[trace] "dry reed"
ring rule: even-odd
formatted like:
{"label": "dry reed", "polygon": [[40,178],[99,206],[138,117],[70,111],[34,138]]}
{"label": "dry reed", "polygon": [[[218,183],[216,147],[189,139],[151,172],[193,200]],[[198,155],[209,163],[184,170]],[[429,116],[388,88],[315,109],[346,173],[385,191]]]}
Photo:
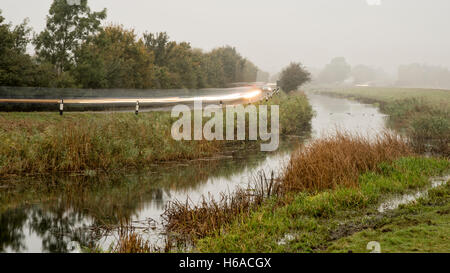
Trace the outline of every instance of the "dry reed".
{"label": "dry reed", "polygon": [[167,232],[174,232],[178,234],[178,240],[191,241],[205,236],[214,231],[220,232],[220,228],[225,224],[231,222],[238,215],[247,215],[255,208],[261,205],[266,199],[278,194],[278,182],[274,177],[274,173],[269,179],[263,172],[259,172],[254,182],[247,189],[239,188],[231,194],[222,193],[219,200],[214,199],[212,196],[204,197],[200,203],[196,204],[189,200],[185,202],[176,201],[169,203],[163,216]]}
{"label": "dry reed", "polygon": [[390,162],[402,156],[406,156],[412,153],[410,148],[406,140],[392,133],[386,132],[372,138],[338,132],[335,135],[316,140],[302,147],[293,154],[289,163],[285,171],[282,186],[284,191],[318,191],[328,189],[334,189],[338,187],[354,187],[358,186],[358,178],[361,173],[375,170],[380,163],[385,162]]}
{"label": "dry reed", "polygon": [[129,223],[121,223],[118,229],[118,233],[119,237],[116,243],[112,248],[111,252],[116,253],[146,253],[157,252],[157,249],[151,247],[149,241],[145,239],[138,233],[135,230]]}
{"label": "dry reed", "polygon": [[364,172],[376,170],[381,162],[390,162],[401,157],[411,155],[411,150],[406,140],[394,134],[386,132],[377,136],[370,138],[339,132],[332,136],[314,141],[302,147],[293,154],[290,161],[283,174],[281,179],[275,179],[273,172],[269,178],[261,171],[257,177],[247,189],[240,188],[230,194],[222,193],[218,201],[212,197],[204,198],[198,205],[189,200],[185,202],[176,201],[169,203],[163,216],[165,227],[171,238],[177,244],[194,242],[199,239],[212,234],[221,234],[223,227],[240,217],[246,216],[259,207],[270,197],[277,196],[277,204],[288,203],[292,192],[304,191],[313,192],[341,187],[358,187],[358,176]]}

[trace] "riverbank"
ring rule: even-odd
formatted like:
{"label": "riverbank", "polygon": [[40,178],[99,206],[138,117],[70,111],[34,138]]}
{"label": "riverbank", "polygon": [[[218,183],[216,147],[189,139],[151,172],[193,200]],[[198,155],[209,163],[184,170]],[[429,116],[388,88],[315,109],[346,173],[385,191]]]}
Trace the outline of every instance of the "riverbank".
{"label": "riverbank", "polygon": [[[394,214],[377,211],[382,203],[392,198],[417,191],[425,191],[431,184],[430,177],[444,175],[450,171],[450,162],[444,158],[428,158],[415,155],[410,141],[387,135],[381,136],[373,143],[374,139],[354,138],[342,134],[336,139],[327,141],[320,138],[307,149],[302,149],[294,153],[288,168],[282,172],[280,177],[274,177],[269,174],[260,177],[250,188],[236,191],[234,195],[226,194],[223,199],[213,200],[207,199],[202,203],[190,204],[178,201],[166,215],[169,221],[167,227],[175,242],[169,245],[176,250],[186,251],[182,246],[187,240],[193,247],[193,252],[310,252],[339,251],[330,247],[340,239],[397,220],[394,216],[398,209],[392,208]],[[136,237],[121,237],[122,246],[130,246],[126,241]],[[438,223],[445,221],[445,216],[437,215],[441,218],[435,219]],[[426,251],[418,243],[415,247],[416,251]],[[438,240],[439,236],[430,236],[426,240]],[[127,251],[126,248],[117,247],[116,251]],[[431,208],[440,211],[438,205]],[[363,249],[348,249],[354,251],[363,251]],[[448,232],[444,224],[443,231]]]}
{"label": "riverbank", "polygon": [[[381,136],[376,142],[341,134],[327,139],[319,139],[294,154],[287,168],[279,179],[269,176],[262,176],[248,189],[241,189],[218,200],[207,199],[198,204],[176,202],[166,210],[167,222],[166,231],[170,235],[165,249],[154,248],[137,234],[125,232],[113,250],[118,252],[139,251],[185,251],[183,244],[191,245],[194,252],[320,252],[337,251],[368,252],[364,247],[372,240],[386,246],[385,252],[408,251],[443,251],[439,248],[423,247],[422,242],[427,243],[442,240],[442,235],[450,233],[450,226],[445,224],[450,197],[450,189],[447,183],[450,166],[449,159],[422,157],[412,154],[404,140],[387,135]],[[418,231],[402,232],[415,223],[420,226]],[[448,175],[438,183],[429,178]],[[446,239],[439,246],[444,247],[450,242]],[[398,243],[392,242],[391,238],[398,239]],[[439,231],[435,235],[432,230]]]}
{"label": "riverbank", "polygon": [[[247,188],[238,189],[232,194],[225,194],[219,199],[208,199],[196,204],[181,201],[172,203],[165,212],[166,230],[169,235],[165,251],[183,250],[182,244],[193,245],[192,252],[317,252],[328,251],[332,244],[342,238],[348,237],[358,232],[385,225],[396,220],[396,207],[385,208],[384,204],[393,198],[418,191],[426,192],[433,185],[429,178],[450,173],[450,161],[446,159],[421,157],[413,154],[406,141],[392,134],[385,134],[370,139],[338,132],[336,135],[315,140],[293,154],[289,163],[279,178],[262,174]],[[132,241],[143,243],[135,233],[128,233],[119,240],[116,251],[127,252],[127,248],[135,250],[140,246],[133,245]],[[444,224],[445,232],[450,231]]]}
{"label": "riverbank", "polygon": [[[359,187],[349,188],[341,188],[313,194],[305,192],[293,195],[289,204],[280,206],[278,199],[273,199],[257,210],[251,213],[247,219],[239,218],[224,228],[224,232],[206,237],[198,241],[196,250],[202,252],[325,252],[329,251],[348,252],[368,252],[365,248],[368,242],[377,241],[382,245],[388,246],[384,251],[415,251],[420,252],[432,250],[413,243],[423,240],[430,242],[440,240],[443,234],[450,233],[450,225],[438,225],[448,218],[445,208],[448,208],[449,198],[449,190],[448,185],[432,191],[427,198],[420,199],[418,204],[428,204],[427,206],[407,205],[398,210],[382,213],[378,212],[379,205],[386,200],[395,196],[408,193],[415,189],[425,188],[430,185],[429,176],[441,175],[449,171],[450,161],[428,158],[407,157],[398,159],[390,164],[380,164],[377,171],[367,172],[360,175]],[[408,215],[416,217],[416,224],[435,225],[440,230],[439,234],[419,232],[411,232],[401,235],[404,241],[389,242],[390,238],[398,236],[392,228],[393,236],[379,236],[380,233],[389,231],[388,226],[400,223],[402,218],[408,218]],[[426,210],[434,210],[433,220],[435,224],[429,224]],[[438,206],[433,206],[433,201],[440,202]],[[440,245],[449,245],[448,239]],[[405,216],[404,211],[410,212]],[[363,236],[370,234],[370,238]],[[438,248],[434,251],[443,250]]]}
{"label": "riverbank", "polygon": [[[255,144],[255,141],[175,141],[171,135],[171,126],[177,119],[171,117],[169,112],[153,112],[149,113],[141,113],[138,117],[131,113],[114,113],[110,114],[96,113],[67,113],[61,117],[54,113],[1,113],[0,120],[0,177],[20,176],[64,172],[88,173],[94,171],[119,171],[125,169],[139,169],[154,163],[172,161],[183,161],[220,155],[228,149],[242,149]],[[313,113],[305,95],[299,93],[288,96],[284,95],[276,96],[267,104],[280,104],[280,120],[281,132],[285,134],[295,134],[308,129]],[[292,124],[292,115],[297,120]]]}
{"label": "riverbank", "polygon": [[310,92],[332,96],[352,99],[366,103],[371,103],[377,105],[383,113],[389,115],[388,125],[393,128],[410,137],[416,150],[420,153],[429,152],[437,153],[446,156],[450,156],[450,125],[449,112],[450,90],[419,89],[407,88],[387,88],[365,87],[354,88],[334,87],[309,87],[305,88]]}

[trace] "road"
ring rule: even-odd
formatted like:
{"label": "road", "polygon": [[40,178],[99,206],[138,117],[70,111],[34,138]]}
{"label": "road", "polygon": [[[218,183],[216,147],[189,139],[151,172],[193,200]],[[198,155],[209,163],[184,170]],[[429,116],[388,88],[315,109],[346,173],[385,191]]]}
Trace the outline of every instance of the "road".
{"label": "road", "polygon": [[[55,95],[64,99],[65,110],[101,110],[105,108],[126,109],[135,105],[138,101],[141,108],[163,108],[177,104],[191,104],[195,101],[201,100],[204,104],[221,104],[250,103],[258,100],[263,97],[265,92],[261,89],[257,87],[235,87],[237,88],[207,89],[185,91],[187,90],[150,91],[146,94],[140,91],[139,96],[115,97],[92,97],[95,92],[83,97],[77,97],[75,91],[74,94]],[[52,105],[61,103],[61,98],[49,97],[52,95],[42,95],[29,92],[31,95],[23,94],[14,97],[10,94],[4,96],[0,91],[0,105],[8,105],[14,109],[14,107],[29,108],[47,104],[48,109]],[[126,91],[122,94],[129,95],[133,95]],[[116,89],[113,95],[118,92]]]}

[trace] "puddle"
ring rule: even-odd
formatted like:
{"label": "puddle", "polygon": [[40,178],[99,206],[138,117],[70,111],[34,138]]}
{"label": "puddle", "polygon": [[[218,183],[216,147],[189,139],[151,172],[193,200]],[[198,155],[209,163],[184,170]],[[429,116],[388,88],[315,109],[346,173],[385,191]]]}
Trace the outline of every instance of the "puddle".
{"label": "puddle", "polygon": [[289,234],[285,234],[285,236],[276,243],[279,245],[285,245],[290,242],[294,240],[296,239],[294,238],[296,238],[294,234],[288,233]]}
{"label": "puddle", "polygon": [[391,210],[397,209],[401,205],[411,203],[420,198],[425,197],[428,195],[429,190],[443,185],[447,183],[450,179],[450,175],[445,176],[433,178],[430,179],[431,183],[430,186],[425,189],[411,194],[407,194],[395,197],[381,204],[378,209],[378,212],[382,213],[386,211]]}

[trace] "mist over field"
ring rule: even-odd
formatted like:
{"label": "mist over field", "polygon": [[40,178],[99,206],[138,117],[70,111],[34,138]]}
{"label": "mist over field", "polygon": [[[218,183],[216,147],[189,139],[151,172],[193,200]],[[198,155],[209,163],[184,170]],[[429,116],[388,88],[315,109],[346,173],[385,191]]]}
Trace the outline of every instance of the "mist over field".
{"label": "mist over field", "polygon": [[[312,71],[320,70],[335,57],[344,57],[351,66],[362,64],[381,69],[393,76],[397,73],[399,65],[408,65],[414,63],[450,67],[450,36],[448,32],[450,25],[450,2],[446,0],[311,0],[293,0],[275,1],[259,0],[239,1],[235,0],[223,1],[197,0],[145,1],[93,0],[89,1],[92,11],[107,8],[108,16],[106,22],[119,23],[127,27],[134,27],[140,34],[146,31],[155,32],[166,31],[173,40],[180,41],[189,41],[192,46],[206,50],[225,45],[234,46],[243,55],[263,70],[275,74],[291,61],[300,61]],[[26,0],[3,0],[0,7],[6,20],[18,24],[26,17],[30,17],[30,25],[36,33],[42,31],[45,26],[45,20],[51,0],[30,1]]]}

